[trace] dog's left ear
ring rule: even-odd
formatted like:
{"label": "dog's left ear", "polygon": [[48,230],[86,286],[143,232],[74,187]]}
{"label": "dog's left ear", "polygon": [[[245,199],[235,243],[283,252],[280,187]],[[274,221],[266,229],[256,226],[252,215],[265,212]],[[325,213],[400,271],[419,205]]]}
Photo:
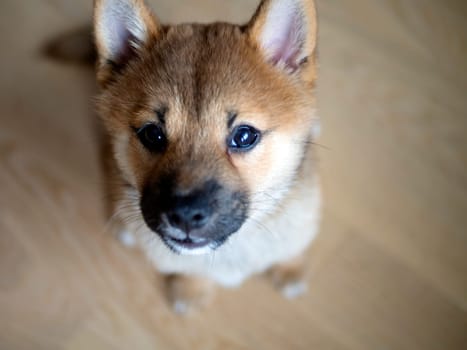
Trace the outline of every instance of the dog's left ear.
{"label": "dog's left ear", "polygon": [[249,24],[247,26],[247,31],[250,38],[261,50],[265,58],[272,64],[280,67],[289,72],[294,72],[300,69],[303,64],[307,62],[310,57],[314,56],[317,39],[317,23],[316,8],[313,0],[263,0]]}
{"label": "dog's left ear", "polygon": [[156,18],[144,2],[144,0],[95,0],[94,7],[94,24],[95,40],[98,56],[98,79],[101,84],[105,84],[117,71],[129,63],[132,59],[141,54],[147,44],[152,40],[156,38],[160,30],[160,26]]}

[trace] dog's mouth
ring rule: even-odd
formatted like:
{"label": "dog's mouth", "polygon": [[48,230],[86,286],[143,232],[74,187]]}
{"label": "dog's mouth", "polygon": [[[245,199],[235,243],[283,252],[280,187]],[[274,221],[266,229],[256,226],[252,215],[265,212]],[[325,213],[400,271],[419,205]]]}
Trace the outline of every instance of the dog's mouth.
{"label": "dog's mouth", "polygon": [[213,240],[205,238],[200,238],[194,239],[187,237],[183,239],[179,239],[165,235],[161,235],[162,239],[169,249],[178,254],[193,255],[202,255],[215,250],[221,246],[229,238],[227,237],[221,239]]}

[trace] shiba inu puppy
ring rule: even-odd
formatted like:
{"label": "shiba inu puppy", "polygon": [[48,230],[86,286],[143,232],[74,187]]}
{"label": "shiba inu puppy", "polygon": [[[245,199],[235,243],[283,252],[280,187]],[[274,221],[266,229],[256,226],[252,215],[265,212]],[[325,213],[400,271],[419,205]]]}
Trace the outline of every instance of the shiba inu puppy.
{"label": "shiba inu puppy", "polygon": [[240,285],[249,276],[268,271],[275,285],[290,298],[303,291],[301,256],[317,232],[320,207],[320,195],[313,154],[312,142],[316,125],[315,104],[317,20],[313,0],[263,0],[247,25],[235,25],[226,23],[162,25],[142,0],[96,0],[95,5],[95,40],[98,55],[97,76],[102,90],[98,99],[98,110],[103,122],[109,144],[108,177],[114,205],[114,216],[122,225],[122,230],[142,248],[157,270],[166,275],[168,295],[176,310],[182,312],[206,302],[214,284],[231,287]]}

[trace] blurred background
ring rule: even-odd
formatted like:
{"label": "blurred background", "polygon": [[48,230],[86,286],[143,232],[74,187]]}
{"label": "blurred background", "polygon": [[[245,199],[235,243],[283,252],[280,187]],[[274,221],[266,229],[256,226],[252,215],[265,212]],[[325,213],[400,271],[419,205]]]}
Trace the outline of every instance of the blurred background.
{"label": "blurred background", "polygon": [[[90,68],[51,61],[40,52],[49,40],[90,23],[92,4],[90,0],[0,0],[0,349],[403,349],[467,349],[467,2],[460,0],[318,0],[320,32],[320,54],[319,107],[323,128],[319,151],[326,204],[321,234],[308,254],[311,272],[309,293],[297,301],[286,301],[259,276],[237,290],[220,290],[214,303],[205,311],[184,319],[173,314],[164,301],[160,280],[139,251],[122,248],[106,230],[93,98],[96,88]],[[150,3],[164,22],[225,20],[245,23],[256,8],[258,0],[155,0]]]}

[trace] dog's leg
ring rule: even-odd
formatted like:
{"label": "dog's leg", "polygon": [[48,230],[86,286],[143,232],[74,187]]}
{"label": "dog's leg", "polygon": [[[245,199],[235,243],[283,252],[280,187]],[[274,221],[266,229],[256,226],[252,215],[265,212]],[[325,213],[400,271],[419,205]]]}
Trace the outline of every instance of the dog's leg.
{"label": "dog's leg", "polygon": [[201,308],[208,304],[213,298],[215,290],[215,286],[213,282],[197,277],[188,276],[186,275],[172,274],[165,277],[167,297],[175,312],[181,314],[186,314]]}
{"label": "dog's leg", "polygon": [[303,255],[288,261],[274,266],[267,271],[266,275],[273,284],[276,289],[280,291],[285,298],[290,299],[294,299],[304,294],[307,290],[305,259]]}

